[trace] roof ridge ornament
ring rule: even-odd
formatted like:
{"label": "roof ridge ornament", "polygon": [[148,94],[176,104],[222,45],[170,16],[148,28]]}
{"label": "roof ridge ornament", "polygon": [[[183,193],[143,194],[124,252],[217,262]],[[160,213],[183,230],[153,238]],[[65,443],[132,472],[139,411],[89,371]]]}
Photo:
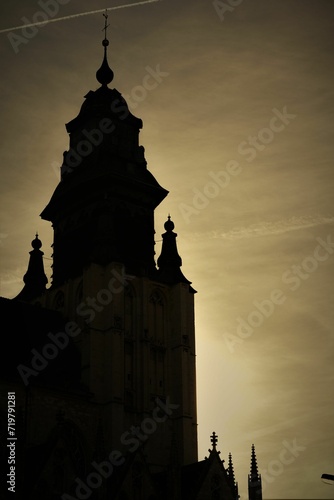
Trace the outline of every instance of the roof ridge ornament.
{"label": "roof ridge ornament", "polygon": [[210,438],[212,445],[212,450],[216,450],[216,448],[218,441],[218,434],[217,436],[215,432],[214,431],[210,437]]}
{"label": "roof ridge ornament", "polygon": [[99,69],[97,70],[96,75],[97,80],[101,85],[105,87],[113,80],[114,74],[108,64],[107,57],[107,48],[109,45],[109,41],[107,38],[107,29],[110,25],[108,23],[108,19],[107,8],[103,15],[105,19],[104,28],[101,30],[105,32],[104,40],[103,38],[102,43],[103,48],[104,46],[104,56],[103,61]]}
{"label": "roof ridge ornament", "polygon": [[[212,449],[208,449],[209,452],[209,459],[213,460],[213,457],[215,457],[219,456],[221,452],[217,450],[218,439],[218,435],[213,431],[212,435],[210,436],[210,440],[212,445]],[[223,464],[224,462],[224,460],[222,460],[219,458],[219,459]],[[206,461],[208,458],[208,457],[205,457]]]}

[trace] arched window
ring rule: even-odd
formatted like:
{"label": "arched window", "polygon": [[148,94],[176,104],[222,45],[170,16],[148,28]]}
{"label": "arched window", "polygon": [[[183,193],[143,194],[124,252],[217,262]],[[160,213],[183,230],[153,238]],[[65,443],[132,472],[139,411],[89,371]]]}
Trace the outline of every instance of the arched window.
{"label": "arched window", "polygon": [[128,284],[124,290],[124,332],[126,338],[134,338],[135,334],[135,316],[136,318],[135,309],[135,293],[132,286]]}
{"label": "arched window", "polygon": [[134,462],[132,468],[132,480],[133,498],[136,500],[142,500],[143,498],[143,467],[141,463],[139,462]]}
{"label": "arched window", "polygon": [[165,302],[163,296],[159,290],[154,290],[151,294],[149,298],[149,337],[156,342],[162,344],[164,343],[165,335]]}
{"label": "arched window", "polygon": [[82,280],[81,280],[78,285],[75,294],[75,303],[77,306],[80,302],[81,303],[83,296],[83,284]]}
{"label": "arched window", "polygon": [[151,392],[152,395],[163,395],[165,387],[165,323],[166,319],[165,306],[165,301],[162,293],[158,290],[154,290],[149,297],[149,302],[148,335],[151,342],[150,349],[150,363],[149,380]]}
{"label": "arched window", "polygon": [[134,403],[135,384],[136,380],[135,373],[135,355],[136,345],[135,341],[136,337],[136,322],[135,299],[135,292],[131,285],[126,285],[124,292],[124,382],[125,392],[124,396],[125,404],[128,409],[133,409]]}
{"label": "arched window", "polygon": [[39,458],[40,463],[43,464],[36,477],[32,477],[32,484],[34,484],[31,498],[59,498],[65,492],[70,495],[74,494],[76,486],[75,477],[85,477],[87,473],[87,466],[84,448],[85,448],[83,435],[75,424],[70,421],[64,421],[61,413],[57,414],[58,424],[51,432],[42,452],[39,447],[31,448],[32,452],[44,453]]}
{"label": "arched window", "polygon": [[66,443],[66,449],[72,460],[75,465],[76,471],[80,476],[85,473],[86,469],[85,456],[84,450],[83,437],[81,433],[75,424],[70,421],[64,421],[60,426],[60,431],[58,431],[58,435],[62,438],[63,442]]}

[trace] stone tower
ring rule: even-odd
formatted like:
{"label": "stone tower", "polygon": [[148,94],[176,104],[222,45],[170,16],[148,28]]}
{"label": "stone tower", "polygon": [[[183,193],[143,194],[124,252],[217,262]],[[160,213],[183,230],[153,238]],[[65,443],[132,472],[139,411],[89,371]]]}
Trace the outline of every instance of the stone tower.
{"label": "stone tower", "polygon": [[[148,170],[143,147],[138,143],[142,121],[131,113],[121,93],[108,86],[114,77],[107,60],[108,39],[104,38],[104,61],[95,75],[101,87],[94,91],[89,91],[77,117],[65,125],[69,135],[69,149],[65,152],[60,181],[40,217],[52,223],[54,232],[52,285],[39,300],[44,307],[60,310],[66,320],[79,326],[74,340],[81,357],[81,380],[91,393],[93,401],[100,406],[101,419],[106,449],[123,447],[127,451],[134,451],[138,443],[145,443],[145,453],[152,469],[160,470],[170,461],[172,441],[177,443],[176,455],[179,465],[197,462],[196,382],[195,370],[194,290],[181,271],[182,262],[177,250],[174,224],[169,216],[165,224],[161,254],[155,261],[154,209],[161,203],[168,193]],[[170,417],[165,422],[164,407]]]}

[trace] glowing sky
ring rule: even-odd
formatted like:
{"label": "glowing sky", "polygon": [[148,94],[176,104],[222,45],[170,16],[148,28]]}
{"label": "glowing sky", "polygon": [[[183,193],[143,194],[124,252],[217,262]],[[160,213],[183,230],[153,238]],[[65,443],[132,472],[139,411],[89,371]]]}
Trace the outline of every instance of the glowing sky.
{"label": "glowing sky", "polygon": [[[169,212],[175,224],[184,273],[198,292],[196,300],[199,460],[206,456],[212,430],[218,434],[222,459],[231,451],[241,495],[245,497],[251,446],[254,442],[265,486],[263,498],[333,498],[333,486],[322,484],[321,473],[334,473],[333,279],[334,261],[333,159],[334,3],[330,0],[209,0],[165,0],[111,11],[109,63],[116,74],[112,85],[126,97],[131,111],[145,122],[141,137],[150,171],[170,193],[156,212],[157,253],[165,220]],[[37,230],[43,242],[46,272],[50,277],[52,230],[39,216],[57,185],[63,151],[69,148],[65,124],[77,115],[86,93],[99,87],[94,75],[102,60],[103,17],[100,13],[54,22],[25,33],[20,30],[0,32],[1,70],[1,223],[0,228],[1,296],[14,297],[21,289],[33,238]],[[8,0],[0,4],[1,30],[43,20],[43,1]],[[61,0],[56,17],[64,17],[132,2],[72,1]]]}

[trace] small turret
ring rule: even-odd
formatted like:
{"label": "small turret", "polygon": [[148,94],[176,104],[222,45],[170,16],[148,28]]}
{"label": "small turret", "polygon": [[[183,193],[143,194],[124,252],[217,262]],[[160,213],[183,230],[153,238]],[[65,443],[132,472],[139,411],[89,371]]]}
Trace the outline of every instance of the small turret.
{"label": "small turret", "polygon": [[34,249],[28,253],[30,253],[30,257],[27,271],[23,278],[25,284],[22,290],[15,298],[16,300],[29,301],[39,296],[45,291],[48,280],[45,274],[44,270],[43,257],[44,253],[39,249],[42,247],[42,243],[38,237],[37,232],[35,238],[31,244]]}
{"label": "small turret", "polygon": [[177,234],[173,230],[175,226],[169,214],[167,222],[163,225],[166,231],[162,236],[163,240],[161,253],[157,261],[158,269],[159,267],[158,275],[161,281],[170,284],[184,283],[191,284],[183,274],[180,268],[182,265],[182,259],[178,253],[176,241]]}

